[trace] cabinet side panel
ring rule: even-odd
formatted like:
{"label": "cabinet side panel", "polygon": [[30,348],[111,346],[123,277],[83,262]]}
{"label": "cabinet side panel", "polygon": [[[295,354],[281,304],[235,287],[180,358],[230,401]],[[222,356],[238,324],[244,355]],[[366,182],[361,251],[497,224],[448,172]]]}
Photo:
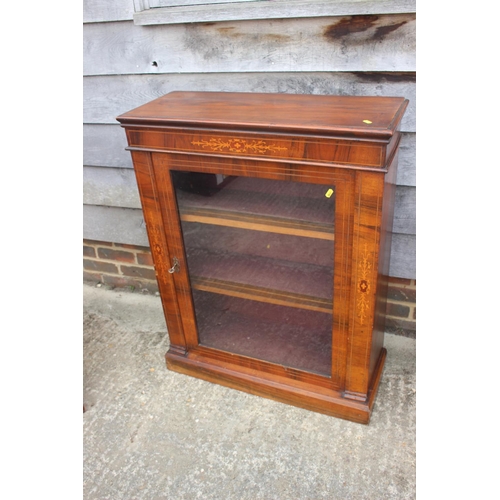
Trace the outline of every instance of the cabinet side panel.
{"label": "cabinet side panel", "polygon": [[380,354],[384,342],[385,322],[390,261],[395,197],[398,160],[398,153],[396,153],[389,167],[388,172],[385,176],[383,202],[378,272],[376,298],[375,317],[372,344],[372,350],[370,362],[370,377],[373,376]]}
{"label": "cabinet side panel", "polygon": [[158,192],[152,166],[151,155],[148,153],[132,152],[132,157],[149,241],[164,312],[166,320],[171,347],[181,353],[185,352],[186,344],[172,277],[168,271],[169,267],[170,257],[160,206]]}

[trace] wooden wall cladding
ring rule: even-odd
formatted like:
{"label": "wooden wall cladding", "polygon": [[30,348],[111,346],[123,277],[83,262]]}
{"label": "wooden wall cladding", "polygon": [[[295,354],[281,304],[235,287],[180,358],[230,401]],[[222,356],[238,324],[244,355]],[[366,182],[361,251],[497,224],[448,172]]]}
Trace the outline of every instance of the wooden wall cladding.
{"label": "wooden wall cladding", "polygon": [[131,22],[95,23],[84,25],[84,75],[164,73],[234,72],[275,71],[415,71],[415,14],[399,14],[395,15],[383,15],[248,21],[150,26],[136,26]]}
{"label": "wooden wall cladding", "polygon": [[[416,111],[415,14],[414,2],[408,0],[351,2],[307,1],[273,2],[286,4],[288,19],[250,19],[259,15],[248,7],[248,20],[144,26],[134,24],[133,2],[84,0],[84,126],[84,237],[108,240],[116,238],[117,226],[122,230],[122,243],[142,244],[146,236],[127,214],[137,209],[138,196],[134,178],[130,178],[132,164],[121,129],[114,119],[117,115],[174,90],[267,92],[307,94],[404,96],[410,100],[403,120],[397,186],[397,197],[394,226],[395,230],[391,274],[396,277],[415,278]],[[314,3],[319,18],[303,17]],[[249,5],[272,2],[243,2]]]}

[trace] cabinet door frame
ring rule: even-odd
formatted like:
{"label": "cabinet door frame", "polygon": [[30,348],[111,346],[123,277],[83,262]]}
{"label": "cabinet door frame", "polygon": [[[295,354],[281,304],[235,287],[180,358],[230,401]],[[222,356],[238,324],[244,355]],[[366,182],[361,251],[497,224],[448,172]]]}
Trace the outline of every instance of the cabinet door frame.
{"label": "cabinet door frame", "polygon": [[[196,355],[226,363],[234,363],[284,378],[290,377],[335,390],[342,390],[345,383],[351,292],[351,254],[353,231],[354,185],[355,173],[343,168],[321,167],[304,164],[295,164],[249,159],[203,156],[193,156],[171,153],[151,153],[152,169],[158,193],[158,203],[156,208],[160,210],[165,240],[172,267],[174,256],[180,262],[180,270],[163,277],[174,284],[178,310],[172,315],[176,325],[181,324],[182,334],[175,337],[185,343],[178,345],[172,344],[173,351],[185,355]],[[200,172],[332,185],[336,194],[334,259],[332,357],[331,377],[326,377],[242,356],[227,353],[199,345],[198,340],[195,315],[182,235],[181,224],[171,174],[172,170]],[[158,272],[165,274],[166,270],[164,265]]]}

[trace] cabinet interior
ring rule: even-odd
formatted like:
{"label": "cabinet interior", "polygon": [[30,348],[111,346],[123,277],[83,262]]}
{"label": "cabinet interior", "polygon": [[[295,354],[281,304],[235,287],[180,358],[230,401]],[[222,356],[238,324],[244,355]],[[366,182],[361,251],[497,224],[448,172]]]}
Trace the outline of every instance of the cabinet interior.
{"label": "cabinet interior", "polygon": [[329,377],[331,373],[333,290],[335,187],[330,185],[301,183],[240,176],[233,177],[193,172],[172,171],[172,176],[181,223],[200,346],[201,345]]}

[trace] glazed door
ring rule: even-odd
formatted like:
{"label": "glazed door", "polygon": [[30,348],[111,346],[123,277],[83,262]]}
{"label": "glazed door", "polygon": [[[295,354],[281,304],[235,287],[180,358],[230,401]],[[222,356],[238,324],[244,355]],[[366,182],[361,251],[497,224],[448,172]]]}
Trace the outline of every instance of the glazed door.
{"label": "glazed door", "polygon": [[181,224],[200,345],[330,377],[332,352],[332,333],[335,195],[332,186],[207,173],[172,171]]}
{"label": "glazed door", "polygon": [[[180,168],[169,162],[170,171],[158,168],[160,180],[169,184],[169,219],[175,213],[179,230],[176,238],[167,227],[172,266],[183,319],[188,350],[227,354],[228,359],[238,359],[247,366],[265,367],[285,373],[302,372],[305,376],[329,379],[328,385],[339,386],[345,359],[346,289],[346,238],[349,232],[346,186],[349,175],[344,173],[333,175],[331,171],[309,177],[304,173],[296,178],[312,181],[285,180],[272,173],[259,177],[243,172],[225,174],[227,169],[200,170]],[[340,206],[337,191],[341,185]],[[340,235],[336,227],[340,221]]]}

